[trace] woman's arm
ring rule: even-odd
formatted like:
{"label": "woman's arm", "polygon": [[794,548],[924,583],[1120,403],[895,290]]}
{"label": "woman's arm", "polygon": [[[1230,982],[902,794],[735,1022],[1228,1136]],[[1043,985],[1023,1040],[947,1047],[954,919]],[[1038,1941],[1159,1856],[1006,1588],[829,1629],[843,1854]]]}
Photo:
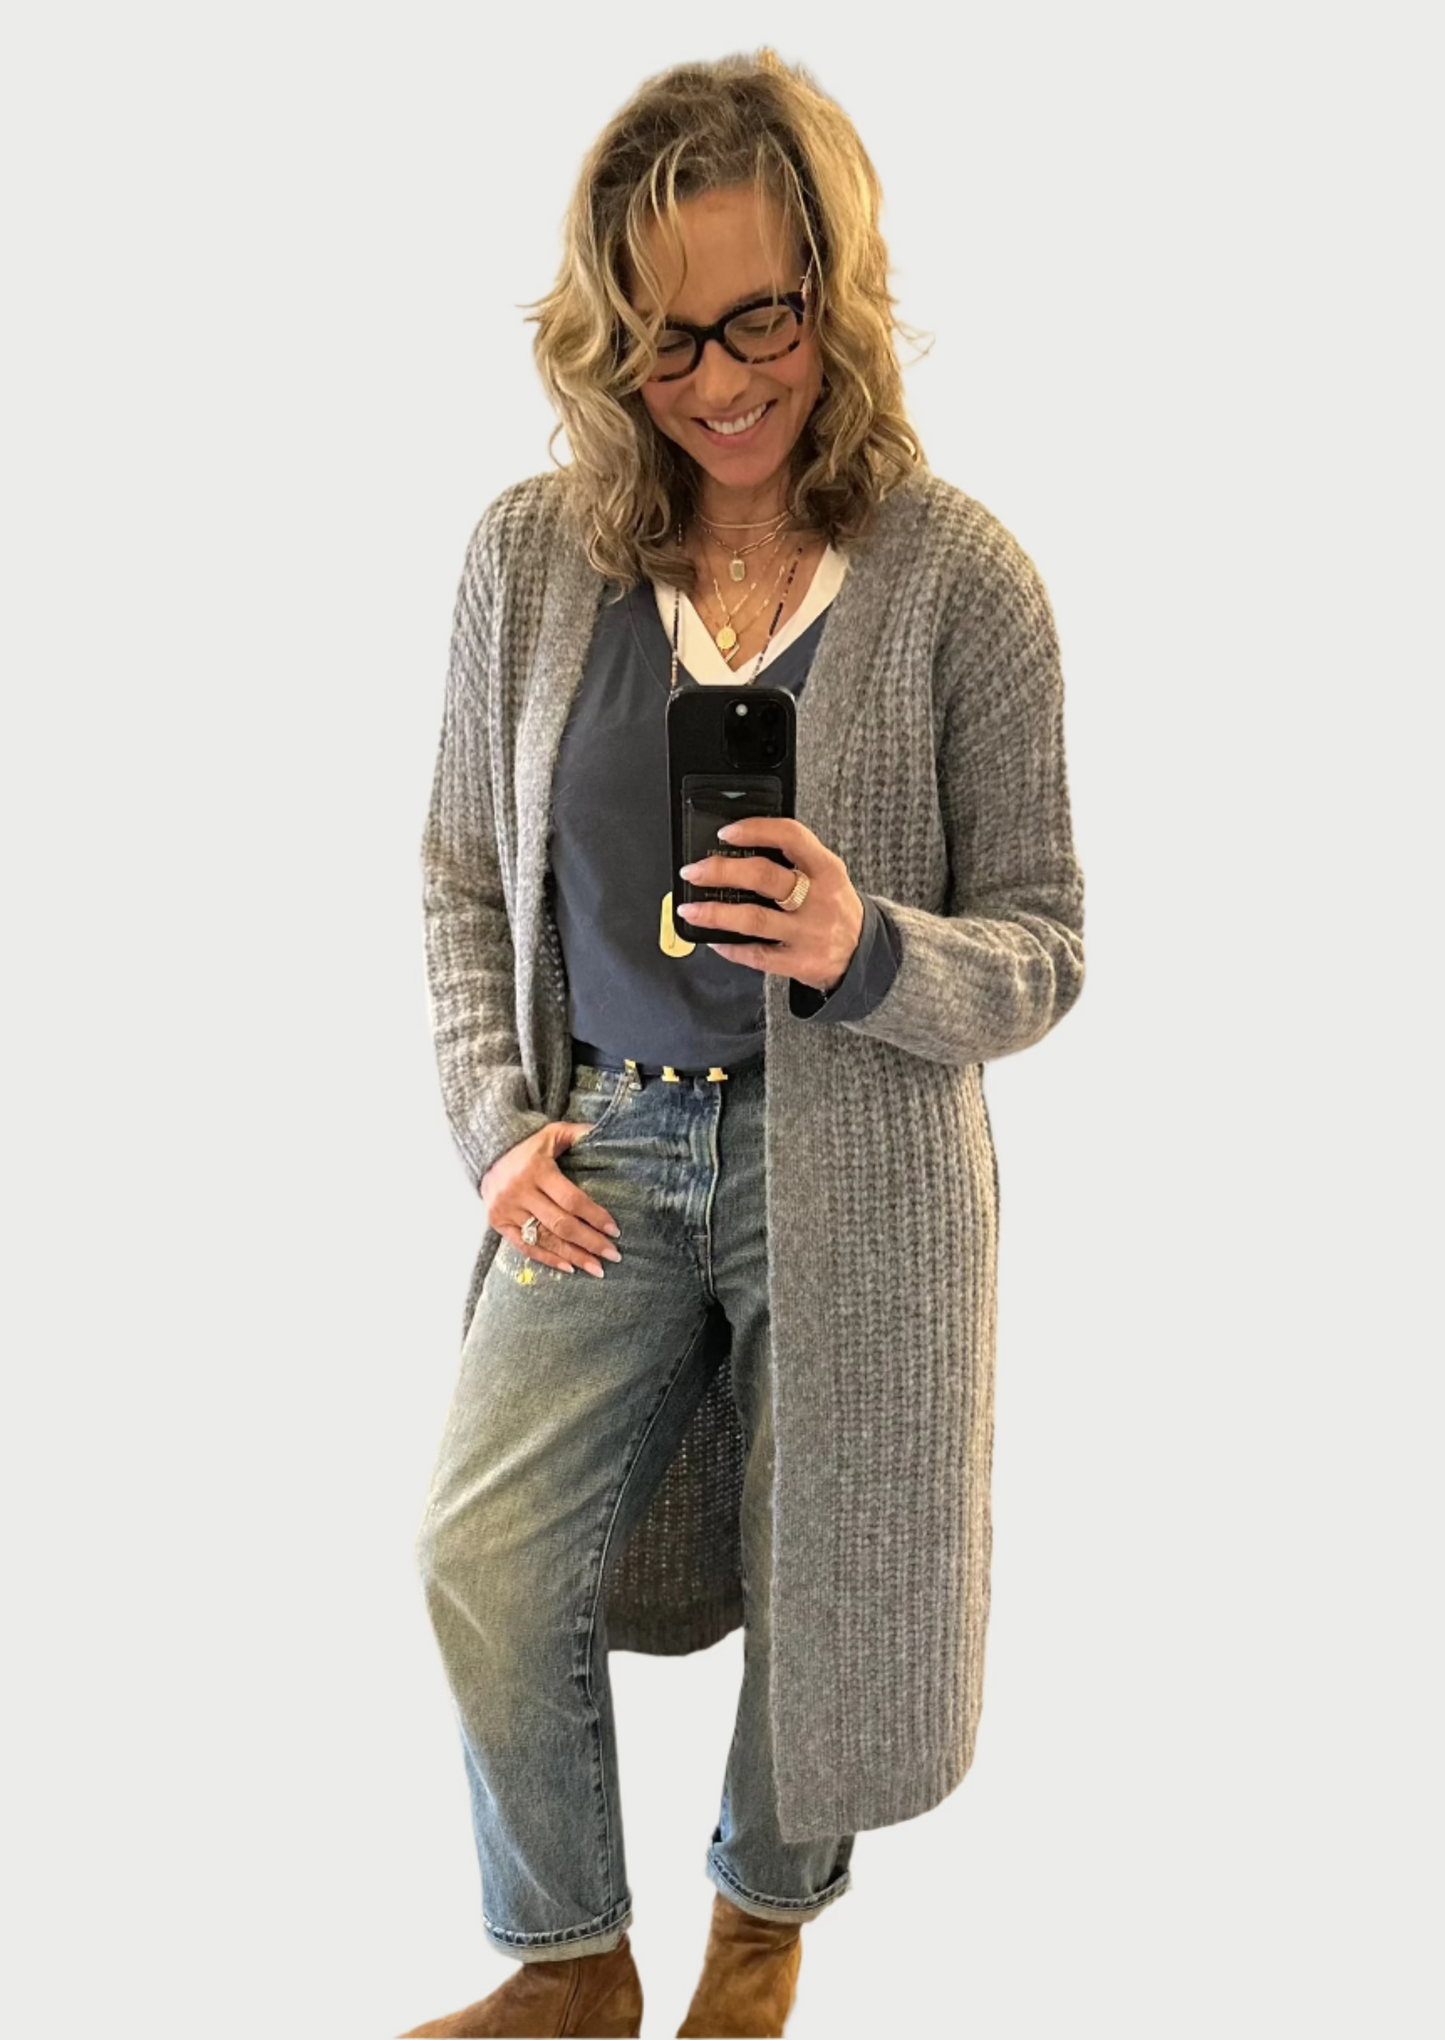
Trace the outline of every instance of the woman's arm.
{"label": "woman's arm", "polygon": [[500,1155],[549,1121],[530,1105],[515,1026],[515,960],[511,929],[500,881],[481,690],[492,623],[492,537],[495,505],[479,522],[469,543],[454,611],[442,728],[421,852],[426,969],[432,1028],[443,1100],[458,1152],[474,1190]]}
{"label": "woman's arm", "polygon": [[1063,681],[1055,623],[1047,592],[1031,560],[1001,527],[984,576],[961,589],[939,640],[947,706],[938,760],[938,787],[951,874],[950,897],[944,913],[934,913],[876,894],[901,936],[902,958],[890,992],[865,1018],[839,1023],[934,1062],[961,1065],[1003,1057],[1039,1042],[1075,1004],[1084,983],[1083,880],[1073,847],[1063,730]]}

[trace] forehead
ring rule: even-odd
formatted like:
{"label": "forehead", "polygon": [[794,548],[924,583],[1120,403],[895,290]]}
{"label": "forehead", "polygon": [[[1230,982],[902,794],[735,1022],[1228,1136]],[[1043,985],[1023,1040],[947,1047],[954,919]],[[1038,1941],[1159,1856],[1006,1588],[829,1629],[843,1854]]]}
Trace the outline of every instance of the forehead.
{"label": "forehead", "polygon": [[[749,186],[704,194],[680,204],[677,223],[681,246],[674,242],[665,222],[651,221],[643,235],[662,282],[662,309],[698,323],[709,322],[739,300],[796,287],[799,252],[782,206],[766,191]],[[645,286],[639,280],[631,295],[634,306],[645,313],[655,309]]]}

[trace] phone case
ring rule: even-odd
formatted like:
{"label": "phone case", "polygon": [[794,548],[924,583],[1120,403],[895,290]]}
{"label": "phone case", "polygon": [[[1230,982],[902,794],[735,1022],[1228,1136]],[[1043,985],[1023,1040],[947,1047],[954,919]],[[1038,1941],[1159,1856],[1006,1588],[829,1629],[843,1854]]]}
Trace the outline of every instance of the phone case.
{"label": "phone case", "polygon": [[[666,721],[672,851],[673,901],[708,900],[778,909],[777,902],[744,888],[700,886],[680,877],[680,866],[711,856],[746,857],[765,856],[791,870],[786,854],[772,846],[745,847],[717,840],[719,826],[750,815],[795,815],[796,704],[787,689],[752,685],[746,688],[698,687],[678,690],[668,699]],[[696,939],[707,942],[774,943],[750,931],[713,926],[695,929]],[[685,917],[676,924],[686,930]]]}

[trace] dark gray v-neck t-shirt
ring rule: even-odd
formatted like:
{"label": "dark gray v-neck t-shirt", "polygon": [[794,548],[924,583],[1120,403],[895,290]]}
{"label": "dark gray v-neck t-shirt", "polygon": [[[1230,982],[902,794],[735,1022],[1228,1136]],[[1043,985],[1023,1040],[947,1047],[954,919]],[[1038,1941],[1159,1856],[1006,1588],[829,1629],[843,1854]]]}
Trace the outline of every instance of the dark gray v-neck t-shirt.
{"label": "dark gray v-neck t-shirt", "polygon": [[[686,957],[669,956],[660,946],[663,901],[672,883],[664,716],[670,689],[671,646],[651,583],[643,581],[615,602],[616,583],[605,590],[582,680],[560,744],[554,780],[548,880],[568,981],[568,1012],[573,1039],[621,1059],[683,1067],[748,1063],[765,1051],[765,974],[707,948],[708,931],[676,917],[677,934],[696,945]],[[871,896],[861,893],[866,917],[857,950],[843,979],[804,1025],[859,1019],[872,1010],[891,987],[902,953],[896,925]],[[800,698],[832,604],[767,662],[759,678]],[[700,684],[680,665],[678,688]]]}

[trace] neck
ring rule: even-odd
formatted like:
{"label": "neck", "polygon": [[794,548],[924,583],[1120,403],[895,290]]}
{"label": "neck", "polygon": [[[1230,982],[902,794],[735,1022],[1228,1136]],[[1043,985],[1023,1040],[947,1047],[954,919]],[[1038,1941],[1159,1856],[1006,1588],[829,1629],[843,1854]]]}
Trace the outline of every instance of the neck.
{"label": "neck", "polygon": [[787,501],[787,477],[775,477],[753,487],[730,487],[719,485],[707,476],[700,490],[698,499],[699,515],[728,537],[752,535],[741,528],[777,518],[784,514]]}

